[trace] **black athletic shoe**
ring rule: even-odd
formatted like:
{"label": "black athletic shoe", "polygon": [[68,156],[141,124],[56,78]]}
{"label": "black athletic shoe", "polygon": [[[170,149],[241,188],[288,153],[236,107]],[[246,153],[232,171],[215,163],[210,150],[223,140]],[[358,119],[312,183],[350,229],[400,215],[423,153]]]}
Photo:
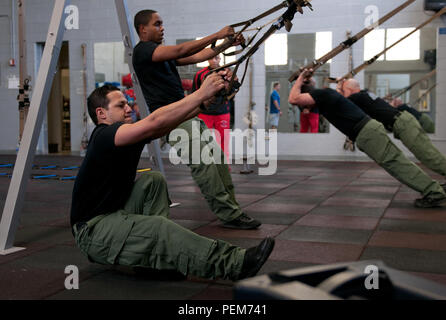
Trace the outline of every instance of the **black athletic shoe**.
{"label": "black athletic shoe", "polygon": [[416,199],[414,203],[415,207],[422,208],[428,208],[439,207],[446,203],[446,197],[438,198],[433,198],[428,196],[430,195],[428,195],[424,197],[419,199]]}
{"label": "black athletic shoe", "polygon": [[222,224],[223,227],[228,228],[237,229],[241,229],[245,230],[254,229],[258,228],[261,224],[261,222],[250,217],[244,213],[242,213],[239,217],[231,221]]}
{"label": "black athletic shoe", "polygon": [[267,237],[257,246],[247,249],[245,255],[243,263],[241,272],[239,276],[239,280],[242,279],[252,277],[256,275],[266,261],[270,255],[274,247],[275,241],[273,238]]}

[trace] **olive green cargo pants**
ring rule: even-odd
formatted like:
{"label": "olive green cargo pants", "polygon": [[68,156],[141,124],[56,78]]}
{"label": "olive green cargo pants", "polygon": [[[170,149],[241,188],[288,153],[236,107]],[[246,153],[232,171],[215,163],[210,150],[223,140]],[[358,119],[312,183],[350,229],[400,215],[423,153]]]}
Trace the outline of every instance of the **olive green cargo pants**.
{"label": "olive green cargo pants", "polygon": [[[168,140],[170,145],[177,150],[177,155],[185,161],[189,167],[193,178],[199,187],[213,213],[222,221],[226,222],[234,220],[242,214],[241,208],[235,198],[235,194],[234,187],[228,166],[225,162],[225,156],[218,143],[214,143],[212,149],[208,147],[208,142],[202,140],[201,138],[203,131],[208,129],[205,123],[197,117],[195,117],[179,125],[176,129],[182,129],[187,138],[174,136],[179,132],[174,130],[169,136]],[[207,164],[207,159],[214,159],[214,162]],[[218,149],[219,155],[212,153]]]}
{"label": "olive green cargo pants", "polygon": [[424,113],[422,113],[422,115],[420,119],[419,118],[419,123],[426,133],[430,133],[431,134],[435,132],[435,125],[431,118],[426,114]]}
{"label": "olive green cargo pants", "polygon": [[191,274],[198,277],[212,279],[216,278],[237,279],[240,274],[246,250],[223,241],[209,239],[184,228],[168,219],[169,210],[167,186],[163,176],[157,172],[151,172],[141,176],[135,183],[130,196],[124,208],[113,213],[96,217],[87,222],[86,226],[80,228],[74,227],[75,239],[78,246],[92,261],[103,264],[143,267],[164,270],[177,270],[184,274]]}
{"label": "olive green cargo pants", "polygon": [[393,131],[395,138],[400,139],[403,143],[415,156],[420,162],[433,171],[441,175],[446,176],[446,158],[432,143],[430,139],[422,128],[417,120],[409,112],[403,111],[397,118],[394,124]]}
{"label": "olive green cargo pants", "polygon": [[440,198],[444,198],[446,195],[439,183],[431,178],[415,164],[408,159],[403,153],[389,138],[382,124],[372,119],[360,131],[356,140],[358,148],[365,153],[390,174],[402,183],[419,192],[424,196],[428,195],[434,199]]}

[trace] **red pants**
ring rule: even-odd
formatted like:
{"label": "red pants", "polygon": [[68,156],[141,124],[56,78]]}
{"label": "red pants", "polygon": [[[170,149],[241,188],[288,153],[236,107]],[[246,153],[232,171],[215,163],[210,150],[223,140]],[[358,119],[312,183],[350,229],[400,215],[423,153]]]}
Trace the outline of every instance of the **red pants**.
{"label": "red pants", "polygon": [[[218,134],[214,132],[218,142],[226,157],[229,164],[229,150],[227,150],[229,146],[230,131],[230,113],[219,115],[213,115],[199,114],[198,117],[203,120],[209,129],[217,130]],[[224,132],[226,128],[226,133]]]}
{"label": "red pants", "polygon": [[319,125],[319,114],[317,113],[313,113],[311,112],[307,114],[305,114],[301,112],[300,117],[300,121],[301,127],[300,132],[303,133],[308,133],[309,131],[312,133],[318,133]]}

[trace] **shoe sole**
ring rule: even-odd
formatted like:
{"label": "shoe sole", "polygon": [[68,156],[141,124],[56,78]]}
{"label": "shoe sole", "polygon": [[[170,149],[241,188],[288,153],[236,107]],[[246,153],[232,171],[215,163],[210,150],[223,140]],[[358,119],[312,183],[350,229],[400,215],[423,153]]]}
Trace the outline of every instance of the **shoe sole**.
{"label": "shoe sole", "polygon": [[275,244],[275,240],[272,238],[267,238],[266,242],[267,241],[268,242],[267,246],[267,250],[265,251],[257,265],[257,268],[247,275],[247,278],[255,276],[260,270],[261,268],[265,263],[272,252],[272,251],[274,248]]}
{"label": "shoe sole", "polygon": [[244,226],[238,226],[228,225],[222,224],[221,227],[231,229],[247,230],[251,230],[256,229],[261,226],[261,222],[259,225],[255,226],[248,226],[242,227]]}
{"label": "shoe sole", "polygon": [[431,208],[442,207],[445,203],[446,205],[446,198],[440,201],[435,203],[436,204],[428,205],[417,205],[417,202],[414,203],[414,206],[418,208]]}

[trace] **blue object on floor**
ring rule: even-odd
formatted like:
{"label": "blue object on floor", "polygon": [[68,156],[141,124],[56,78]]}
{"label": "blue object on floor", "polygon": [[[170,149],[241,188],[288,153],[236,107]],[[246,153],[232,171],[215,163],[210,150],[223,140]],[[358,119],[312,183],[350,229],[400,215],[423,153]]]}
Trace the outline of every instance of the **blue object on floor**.
{"label": "blue object on floor", "polygon": [[40,169],[54,169],[58,167],[55,165],[52,165],[48,166],[40,167]]}
{"label": "blue object on floor", "polygon": [[72,176],[68,177],[61,177],[60,180],[75,180],[76,178],[76,176]]}
{"label": "blue object on floor", "polygon": [[33,179],[45,179],[57,177],[57,175],[44,175],[40,176],[34,176]]}

